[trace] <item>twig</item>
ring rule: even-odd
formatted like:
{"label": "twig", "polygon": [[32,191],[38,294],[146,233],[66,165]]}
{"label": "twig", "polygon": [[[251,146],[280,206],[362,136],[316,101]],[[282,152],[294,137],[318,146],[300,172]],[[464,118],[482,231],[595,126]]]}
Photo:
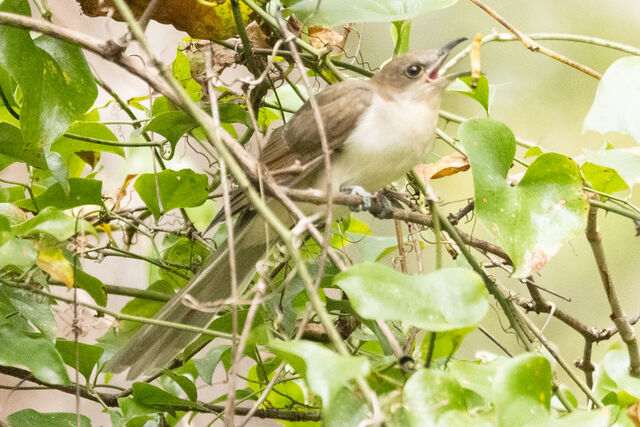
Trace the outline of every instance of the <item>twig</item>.
{"label": "twig", "polygon": [[406,257],[406,253],[404,247],[404,242],[402,230],[402,221],[395,219],[394,222],[398,251],[398,258],[400,263],[401,271],[406,274],[408,274],[408,271]]}
{"label": "twig", "polygon": [[[632,46],[619,43],[604,39],[589,36],[563,33],[530,33],[525,35],[533,40],[551,40],[577,42],[609,48],[634,55],[640,55],[640,49],[636,48]],[[520,41],[517,37],[512,34],[506,33],[497,33],[485,36],[482,40],[482,45],[492,42],[503,42]],[[465,57],[469,54],[469,46],[453,57],[441,69],[445,72],[460,62]]]}
{"label": "twig", "polygon": [[[273,409],[258,409],[251,415],[261,418],[277,419],[291,421],[321,421],[321,413],[316,411],[312,412],[292,411]],[[55,389],[70,394],[75,394],[75,385],[65,386],[46,382],[33,377],[32,373],[23,369],[5,366],[0,366],[0,374],[6,375],[21,379],[44,386],[48,389]],[[103,401],[108,407],[118,407],[118,397],[125,397],[120,394],[112,394],[100,392],[91,392],[84,386],[80,386],[80,394],[82,398],[97,402]],[[172,407],[177,411],[185,411],[222,413],[225,408],[221,405],[214,405],[198,401],[197,404],[204,409],[200,409],[191,407]],[[236,415],[243,416],[249,414],[249,408],[236,407],[235,410]]]}
{"label": "twig", "polygon": [[564,360],[564,359],[557,354],[554,348],[547,340],[541,332],[529,318],[523,313],[518,310],[516,311],[520,318],[541,344],[542,344],[574,382],[593,403],[599,408],[603,407],[603,405],[591,391],[591,389],[579,378],[575,374]]}
{"label": "twig", "polygon": [[[195,104],[189,95],[175,79],[170,70],[164,69],[154,56],[147,40],[134,18],[124,0],[113,0],[118,10],[130,27],[137,41],[159,71],[164,81],[178,97],[178,104],[195,119],[202,128],[209,141],[225,161],[239,186],[256,210],[273,228],[286,246],[289,254],[295,262],[310,301],[328,335],[337,351],[343,355],[351,355],[333,323],[315,287],[313,279],[298,249],[294,243],[294,235],[266,205],[259,194],[253,189],[247,176],[228,149],[227,144],[235,148],[238,143],[225,132],[215,126],[209,116]],[[372,395],[370,388],[362,377],[358,377],[356,381],[361,390],[368,396]],[[250,163],[255,166],[255,161],[247,154]],[[241,148],[233,153],[239,154],[245,150]]]}
{"label": "twig", "polygon": [[600,235],[597,226],[597,207],[590,205],[590,206],[585,234],[590,244],[597,264],[601,279],[611,310],[611,319],[618,329],[622,340],[626,344],[629,356],[629,374],[634,377],[640,377],[640,354],[637,341],[634,330],[629,321],[623,309],[608,269]]}
{"label": "twig", "polygon": [[[295,43],[296,38],[286,29],[286,24],[282,20],[280,15],[276,20],[280,30],[283,34],[293,55],[294,62],[300,71],[301,77],[305,88],[309,96],[308,100],[312,109],[320,140],[322,151],[323,164],[324,168],[322,172],[325,178],[325,190],[328,196],[326,206],[326,211],[324,221],[327,225],[332,223],[332,212],[333,204],[331,196],[333,192],[332,177],[331,154],[329,143],[323,118],[311,84],[307,75],[304,71],[303,65]],[[315,287],[319,288],[322,277],[325,269],[331,230],[330,227],[326,227],[323,238],[322,248]]]}
{"label": "twig", "polygon": [[[229,339],[232,338],[230,334],[215,331],[205,328],[200,328],[183,324],[159,320],[157,319],[130,315],[107,309],[104,307],[89,303],[78,301],[77,304],[111,316],[118,320],[126,320],[145,324],[149,324],[181,330],[189,331],[194,333]],[[73,299],[54,295],[46,291],[29,286],[7,281],[4,279],[0,279],[0,283],[4,285],[29,291],[33,293],[43,295],[61,301],[73,304]]]}
{"label": "twig", "polygon": [[549,57],[572,67],[588,75],[597,79],[601,79],[602,75],[596,71],[567,57],[545,47],[536,42],[526,35],[521,32],[503,18],[494,10],[479,0],[470,0],[501,24],[519,40],[522,42],[525,47],[533,52],[539,52]]}

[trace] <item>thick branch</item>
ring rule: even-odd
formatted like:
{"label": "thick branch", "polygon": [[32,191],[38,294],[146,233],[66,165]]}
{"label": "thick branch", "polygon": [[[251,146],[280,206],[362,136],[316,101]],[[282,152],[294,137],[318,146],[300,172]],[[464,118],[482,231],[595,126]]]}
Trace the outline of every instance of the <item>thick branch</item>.
{"label": "thick branch", "polygon": [[[480,251],[490,253],[503,259],[507,264],[512,265],[510,258],[500,247],[491,243],[474,237],[458,229],[457,231],[464,243],[473,247]],[[325,204],[327,199],[325,192],[317,189],[306,189],[302,190],[285,187],[278,187],[293,200],[315,204]],[[397,208],[393,208],[390,217],[402,221],[423,225],[429,227],[433,227],[433,216],[417,212],[408,211]],[[355,206],[362,206],[362,197],[354,194],[338,193],[331,196],[333,203],[338,205]],[[372,197],[371,206],[368,211],[373,215],[377,215],[383,212],[383,206],[376,197]]]}
{"label": "thick branch", "polygon": [[588,216],[587,226],[585,232],[587,239],[591,246],[598,268],[603,286],[612,312],[610,317],[617,328],[623,341],[626,345],[628,350],[630,362],[629,372],[631,376],[640,377],[640,353],[634,329],[630,323],[623,309],[612,280],[606,261],[600,235],[597,228],[597,207],[591,205]]}

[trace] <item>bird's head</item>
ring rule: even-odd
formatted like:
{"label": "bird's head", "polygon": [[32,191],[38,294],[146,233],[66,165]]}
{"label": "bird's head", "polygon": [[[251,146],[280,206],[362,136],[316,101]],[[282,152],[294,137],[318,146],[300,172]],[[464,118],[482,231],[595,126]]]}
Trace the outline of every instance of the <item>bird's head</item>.
{"label": "bird's head", "polygon": [[398,92],[415,91],[415,95],[424,94],[425,90],[431,92],[435,90],[440,92],[456,78],[469,73],[460,73],[441,76],[439,72],[452,49],[468,38],[459,38],[447,44],[440,49],[435,49],[410,52],[391,61],[383,67],[381,71],[371,78],[374,82],[389,92]]}

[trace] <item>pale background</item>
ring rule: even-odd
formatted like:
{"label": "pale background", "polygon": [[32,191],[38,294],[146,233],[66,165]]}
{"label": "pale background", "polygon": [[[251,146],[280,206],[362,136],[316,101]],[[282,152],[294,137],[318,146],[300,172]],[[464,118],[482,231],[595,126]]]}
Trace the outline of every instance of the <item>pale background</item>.
{"label": "pale background", "polygon": [[[516,42],[490,44],[482,49],[483,69],[492,84],[500,84],[493,107],[492,117],[506,123],[518,136],[531,141],[538,141],[544,149],[577,157],[585,149],[598,149],[604,138],[596,133],[582,134],[582,122],[593,100],[597,80],[539,54],[533,54]],[[537,1],[490,0],[489,4],[523,32],[560,32],[590,35],[640,47],[640,3],[632,0],[614,0],[606,2],[590,0]],[[538,283],[571,298],[572,303],[549,298],[590,326],[607,327],[611,324],[597,270],[585,238],[579,235],[545,266]],[[612,215],[600,215],[600,225],[611,272],[625,308],[631,316],[640,310],[637,258],[640,246],[631,221]],[[457,37],[504,30],[469,1],[460,0],[456,6],[418,18],[413,22],[411,47],[415,49],[437,47]],[[12,393],[0,389],[0,420],[18,409],[31,408],[44,412],[75,411],[73,396],[58,392],[20,391]],[[80,15],[79,8],[73,0],[49,0],[55,22],[103,38],[123,33],[123,25],[101,19],[89,19]],[[141,263],[124,263],[119,259],[111,259],[89,270],[105,283],[144,287],[147,282],[147,270]],[[605,48],[566,42],[541,41],[541,43],[601,72],[622,54]],[[387,24],[356,25],[362,39],[362,49],[366,59],[375,66],[387,59],[393,51]],[[148,88],[118,68],[89,55],[91,63],[103,79],[107,81],[125,98],[147,94]],[[582,341],[580,336],[557,322],[552,322],[545,330],[546,336],[557,345],[567,361],[581,357]],[[434,182],[434,187],[443,201],[453,201],[467,198],[472,187],[470,172]],[[172,59],[177,41],[185,34],[152,22],[148,30],[157,54],[167,61]],[[443,108],[468,117],[484,115],[482,109],[469,98],[450,93],[444,101]],[[478,333],[472,333],[465,342],[459,356],[471,359],[478,348],[499,352],[494,346]],[[101,414],[99,405],[83,400],[81,410],[92,418],[94,426],[110,424],[108,416]],[[104,191],[113,193],[126,173],[108,165],[101,178],[110,181]],[[509,348],[517,350],[514,336],[502,333],[492,312],[483,324],[496,333]],[[608,135],[608,140],[618,147],[635,145],[630,138]],[[380,221],[363,216],[359,217],[392,236],[392,228]],[[497,273],[502,282],[518,292],[525,292],[524,286]],[[137,158],[139,171],[148,172],[150,157],[141,155]],[[594,348],[594,360],[598,361],[613,340]],[[426,271],[433,269],[432,249],[426,248],[424,255]],[[442,143],[437,143],[436,155],[446,154],[450,150]],[[1,385],[16,385],[18,380],[0,376]],[[193,160],[177,156],[180,167],[188,167]],[[123,120],[125,115],[110,107],[107,112]],[[473,232],[479,237],[487,236],[478,223]],[[193,425],[206,425],[204,417],[198,417]],[[256,419],[253,425],[274,425]],[[452,211],[463,205],[455,204],[444,208]],[[536,321],[541,327],[547,316],[541,316]],[[109,99],[102,94],[97,103],[102,104]],[[18,169],[10,169],[6,173],[20,174]],[[128,136],[126,129],[121,136],[126,140]],[[116,301],[119,307],[126,300]]]}

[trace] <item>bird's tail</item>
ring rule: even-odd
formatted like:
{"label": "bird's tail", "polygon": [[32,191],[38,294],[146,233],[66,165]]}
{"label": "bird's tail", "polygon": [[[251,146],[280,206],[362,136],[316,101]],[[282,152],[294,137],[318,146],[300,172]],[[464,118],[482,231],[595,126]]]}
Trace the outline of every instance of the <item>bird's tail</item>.
{"label": "bird's tail", "polygon": [[[155,317],[160,320],[200,327],[206,327],[212,320],[215,314],[210,311],[197,310],[184,304],[184,297],[188,295],[198,304],[206,304],[225,299],[231,295],[231,276],[229,260],[229,248],[226,241],[209,259],[195,277],[160,310]],[[144,374],[154,373],[165,367],[193,340],[199,335],[195,333],[156,325],[143,325],[107,364],[105,371],[117,373],[130,368],[127,378],[132,379]],[[256,264],[266,253],[266,245],[264,237],[264,222],[260,216],[246,212],[238,220],[234,229],[234,244],[236,264],[236,274],[238,286],[246,285],[254,274]]]}

